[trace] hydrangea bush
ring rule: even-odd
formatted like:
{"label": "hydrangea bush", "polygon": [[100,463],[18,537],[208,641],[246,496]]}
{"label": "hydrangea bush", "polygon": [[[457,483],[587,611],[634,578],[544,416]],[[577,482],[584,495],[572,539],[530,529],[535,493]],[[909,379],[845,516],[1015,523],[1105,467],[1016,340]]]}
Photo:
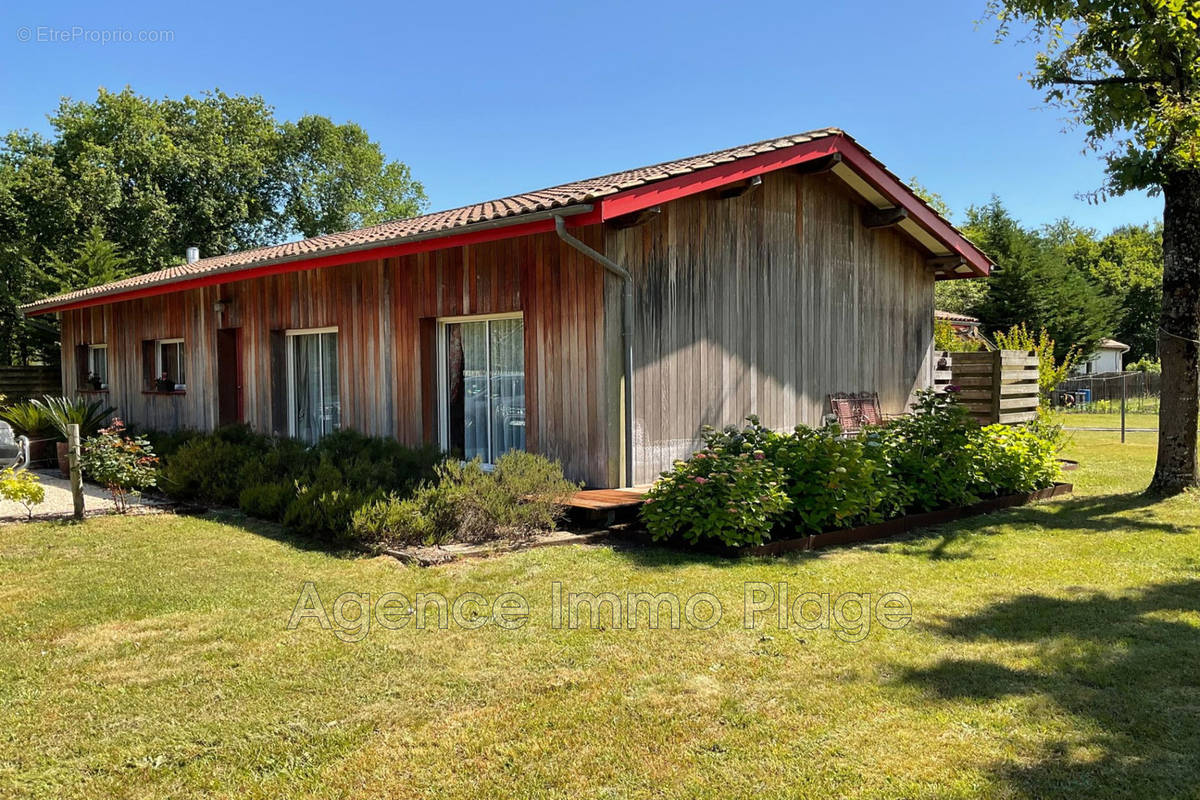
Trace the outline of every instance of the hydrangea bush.
{"label": "hydrangea bush", "polygon": [[691,544],[704,539],[715,539],[731,546],[759,544],[766,540],[779,519],[792,504],[783,486],[784,474],[753,441],[724,441],[718,436],[713,436],[710,444],[687,460],[676,461],[673,471],[664,474],[648,492],[641,516],[655,539],[678,536]]}
{"label": "hydrangea bush", "polygon": [[910,414],[884,426],[846,437],[836,425],[818,429],[799,426],[787,434],[768,430],[753,416],[743,428],[705,429],[704,448],[663,474],[648,493],[641,517],[655,540],[677,537],[693,543],[706,538],[732,546],[760,544],[773,536],[789,537],[879,522],[905,514],[969,504],[988,497],[1034,491],[1051,485],[1061,476],[1057,457],[1062,434],[1041,423],[1018,427],[996,425],[980,428],[951,388],[947,393],[920,392]]}

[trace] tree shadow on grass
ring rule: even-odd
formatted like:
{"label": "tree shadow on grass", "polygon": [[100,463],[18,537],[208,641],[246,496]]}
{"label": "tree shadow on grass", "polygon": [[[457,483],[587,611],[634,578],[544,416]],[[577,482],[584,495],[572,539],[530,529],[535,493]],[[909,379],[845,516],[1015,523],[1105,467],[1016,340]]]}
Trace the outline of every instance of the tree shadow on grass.
{"label": "tree shadow on grass", "polygon": [[307,535],[296,532],[279,523],[250,516],[238,510],[230,509],[206,509],[202,513],[188,514],[193,517],[234,527],[255,535],[281,543],[297,550],[312,552],[320,552],[336,558],[352,559],[371,558],[373,554],[358,548],[347,542]]}
{"label": "tree shadow on grass", "polygon": [[954,560],[970,558],[973,554],[972,540],[978,537],[1007,533],[1006,526],[1030,526],[1043,530],[1070,533],[1103,533],[1112,532],[1180,534],[1196,532],[1196,526],[1181,525],[1161,519],[1155,509],[1159,501],[1138,493],[1060,499],[1003,510],[915,532],[906,538],[888,541],[900,552],[933,560]]}
{"label": "tree shadow on grass", "polygon": [[1022,752],[1020,760],[988,764],[993,773],[1020,796],[1041,798],[1194,796],[1200,787],[1200,628],[1193,622],[1200,609],[1200,579],[1157,584],[1127,596],[1092,594],[1067,599],[1027,594],[991,606],[978,613],[942,622],[937,631],[950,639],[1012,647],[1010,662],[1020,661],[1022,667],[980,659],[948,659],[930,668],[905,671],[900,680],[959,707],[965,699],[983,702],[1022,697],[1043,701],[1051,709],[1045,728],[1055,730],[1069,714],[1074,732],[1069,739],[1042,741],[1037,752]]}

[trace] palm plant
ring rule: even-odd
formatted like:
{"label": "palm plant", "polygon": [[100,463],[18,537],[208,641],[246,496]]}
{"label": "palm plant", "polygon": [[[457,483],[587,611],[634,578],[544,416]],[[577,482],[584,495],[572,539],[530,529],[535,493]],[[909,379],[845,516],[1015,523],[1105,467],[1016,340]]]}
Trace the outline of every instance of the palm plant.
{"label": "palm plant", "polygon": [[26,436],[33,440],[44,438],[52,434],[55,429],[44,408],[35,402],[26,401],[15,403],[0,410],[0,419],[9,423],[18,434]]}
{"label": "palm plant", "polygon": [[66,440],[69,424],[79,424],[81,438],[87,438],[96,435],[106,423],[110,415],[115,411],[114,407],[104,405],[103,401],[98,400],[89,402],[82,398],[69,399],[65,397],[55,397],[47,395],[40,400],[32,400],[32,404],[41,409],[51,426]]}

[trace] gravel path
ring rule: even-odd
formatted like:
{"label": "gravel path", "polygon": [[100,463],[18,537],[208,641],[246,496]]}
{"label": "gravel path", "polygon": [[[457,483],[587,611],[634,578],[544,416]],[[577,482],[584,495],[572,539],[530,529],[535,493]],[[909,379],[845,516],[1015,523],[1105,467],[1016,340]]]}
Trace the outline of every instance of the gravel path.
{"label": "gravel path", "polygon": [[[45,501],[33,509],[34,519],[68,517],[74,512],[69,480],[61,477],[57,471],[34,470],[45,490]],[[107,491],[98,486],[86,483],[83,488],[85,497],[85,513],[90,515],[111,513],[116,508]],[[0,522],[27,519],[26,509],[19,504],[0,499]],[[131,497],[129,501],[130,513],[145,513],[162,510],[163,504],[159,501],[142,497]]]}

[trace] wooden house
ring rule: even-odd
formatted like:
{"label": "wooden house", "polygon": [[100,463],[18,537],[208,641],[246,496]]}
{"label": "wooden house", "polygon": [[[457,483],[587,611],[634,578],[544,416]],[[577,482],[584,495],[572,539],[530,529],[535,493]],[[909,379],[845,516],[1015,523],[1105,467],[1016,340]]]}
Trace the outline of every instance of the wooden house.
{"label": "wooden house", "polygon": [[988,274],[990,264],[980,251],[843,131],[826,128],[422,216],[243,252],[199,258],[147,274],[26,305],[25,313],[61,316],[64,393],[99,392],[128,420],[158,429],[198,428],[243,421],[258,430],[312,440],[342,425],[411,443],[433,441],[458,454],[490,461],[509,448],[526,448],[560,460],[569,476],[596,488],[646,482],[696,447],[702,425],[737,423],[753,412],[771,427],[821,423],[832,391],[878,391],[885,413],[903,412],[913,392],[932,383],[933,282]]}

